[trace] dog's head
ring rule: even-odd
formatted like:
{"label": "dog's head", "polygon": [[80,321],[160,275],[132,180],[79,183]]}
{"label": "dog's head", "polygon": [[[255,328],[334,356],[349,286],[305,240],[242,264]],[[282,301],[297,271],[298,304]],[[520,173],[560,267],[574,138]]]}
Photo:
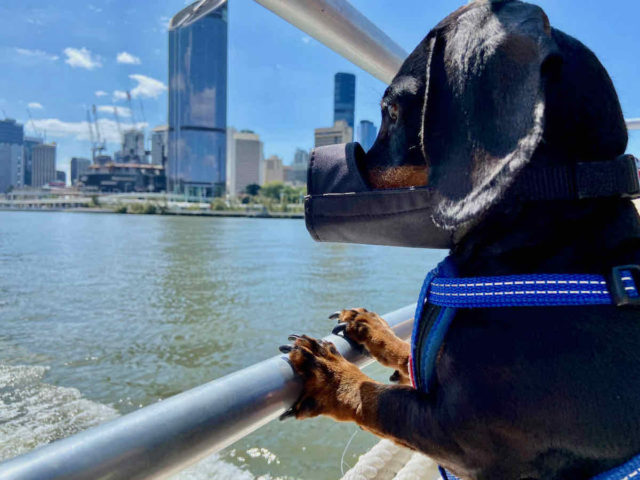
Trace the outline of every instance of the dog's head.
{"label": "dog's head", "polygon": [[377,140],[365,158],[363,170],[371,186],[377,188],[395,188],[428,184],[437,191],[436,221],[447,230],[474,223],[492,206],[498,203],[523,167],[532,162],[605,160],[624,153],[627,141],[626,129],[618,99],[608,74],[592,52],[576,40],[550,27],[547,16],[539,7],[514,0],[477,1],[459,9],[437,25],[408,57],[382,99],[382,122]]}

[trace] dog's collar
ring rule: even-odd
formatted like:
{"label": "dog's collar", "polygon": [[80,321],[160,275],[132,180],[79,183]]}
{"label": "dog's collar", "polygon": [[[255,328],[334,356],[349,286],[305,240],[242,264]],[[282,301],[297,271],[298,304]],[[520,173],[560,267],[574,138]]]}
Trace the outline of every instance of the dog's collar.
{"label": "dog's collar", "polygon": [[612,160],[588,162],[579,162],[572,164],[525,168],[516,180],[510,191],[523,201],[546,200],[576,200],[592,198],[617,197],[634,198],[640,197],[640,184],[636,159],[633,155],[625,154]]}
{"label": "dog's collar", "polygon": [[[448,257],[433,270],[427,274],[419,296],[413,329],[409,367],[412,384],[417,390],[428,393],[432,383],[436,360],[450,325],[458,308],[481,308],[555,306],[607,305],[623,306],[628,305],[640,305],[640,267],[636,265],[614,267],[608,277],[591,274],[541,274],[487,277],[457,277],[453,263]],[[640,474],[640,454],[621,466],[597,476],[591,480],[626,480]],[[460,480],[441,468],[440,472],[444,480]]]}

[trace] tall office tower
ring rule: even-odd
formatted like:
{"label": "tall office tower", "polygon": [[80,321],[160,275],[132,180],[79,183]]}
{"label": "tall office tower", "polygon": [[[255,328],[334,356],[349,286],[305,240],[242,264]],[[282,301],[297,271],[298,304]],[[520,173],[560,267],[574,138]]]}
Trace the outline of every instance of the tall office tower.
{"label": "tall office tower", "polygon": [[56,144],[41,144],[33,147],[32,150],[32,186],[37,187],[41,187],[51,182],[56,181],[56,170],[55,166],[56,162]]}
{"label": "tall office tower", "polygon": [[234,178],[231,183],[235,186],[231,194],[240,194],[244,193],[247,185],[252,184],[262,185],[264,183],[263,150],[263,145],[258,134],[245,130],[238,132],[233,132],[233,143],[234,157],[230,160],[233,164]]}
{"label": "tall office tower", "polygon": [[283,182],[284,178],[283,163],[281,158],[275,155],[265,158],[264,165],[264,183],[266,184],[272,182]]}
{"label": "tall office tower", "polygon": [[141,130],[135,129],[131,129],[123,132],[121,158],[123,163],[147,163],[146,154],[144,144],[144,132]]}
{"label": "tall office tower", "polygon": [[43,143],[42,139],[35,137],[31,137],[25,136],[23,144],[23,185],[28,186],[32,186],[32,149],[35,145],[39,145]]}
{"label": "tall office tower", "polygon": [[164,125],[153,128],[151,139],[151,163],[155,165],[165,166],[167,157],[168,139],[168,126]]}
{"label": "tall office tower", "polygon": [[12,119],[0,120],[0,193],[5,193],[9,188],[22,187],[24,178],[23,169],[23,150],[24,132],[23,125],[18,123]]}
{"label": "tall office tower", "polygon": [[[355,75],[347,73],[336,73],[334,80],[334,124],[341,120],[345,121],[352,130],[354,129],[355,105],[355,95],[356,79]],[[353,137],[346,141],[352,141]]]}
{"label": "tall office tower", "polygon": [[358,140],[361,145],[366,152],[371,148],[374,143],[377,136],[377,129],[375,125],[370,121],[366,120],[362,120],[358,127]]}
{"label": "tall office tower", "polygon": [[72,157],[70,164],[70,176],[71,184],[76,185],[81,175],[87,172],[91,163],[90,159],[76,157]]}
{"label": "tall office tower", "polygon": [[303,149],[297,148],[294,157],[294,161],[292,167],[292,182],[295,184],[306,184],[307,180],[307,172],[309,161],[309,152]]}
{"label": "tall office tower", "polygon": [[222,193],[226,180],[226,121],[227,97],[227,0],[203,0],[194,3],[174,16],[169,25],[169,112],[168,165],[167,175],[169,191],[204,197]]}
{"label": "tall office tower", "polygon": [[64,171],[57,170],[56,173],[56,181],[61,183],[66,184],[66,172]]}
{"label": "tall office tower", "polygon": [[315,147],[319,147],[324,146],[351,142],[353,137],[353,129],[343,120],[339,120],[331,127],[318,128],[314,130],[315,142]]}

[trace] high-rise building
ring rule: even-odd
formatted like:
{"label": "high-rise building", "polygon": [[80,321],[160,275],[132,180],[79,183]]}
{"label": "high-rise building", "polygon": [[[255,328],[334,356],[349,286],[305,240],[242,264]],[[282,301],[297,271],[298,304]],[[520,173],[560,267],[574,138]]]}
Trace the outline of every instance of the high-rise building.
{"label": "high-rise building", "polygon": [[263,150],[263,145],[258,134],[245,130],[239,132],[233,131],[233,146],[234,156],[229,160],[233,165],[234,177],[231,182],[234,188],[230,193],[235,194],[240,194],[244,193],[247,185],[254,184],[262,185],[264,183]]}
{"label": "high-rise building", "polygon": [[211,196],[222,192],[226,179],[226,126],[227,90],[227,0],[205,0],[196,2],[181,11],[172,18],[169,28],[169,121],[168,144],[168,190],[198,196]]}
{"label": "high-rise building", "polygon": [[39,145],[43,143],[42,139],[35,137],[31,137],[25,136],[23,144],[23,185],[28,186],[32,186],[32,149],[35,145]]}
{"label": "high-rise building", "polygon": [[56,181],[61,183],[66,184],[66,173],[65,171],[57,170],[56,173]]}
{"label": "high-rise building", "polygon": [[358,131],[358,141],[362,146],[365,151],[368,151],[373,145],[377,136],[377,128],[371,121],[367,120],[363,120],[359,122]]}
{"label": "high-rise building", "polygon": [[147,163],[146,154],[144,144],[144,131],[137,129],[131,129],[123,132],[123,138],[122,149],[117,163],[131,163],[142,164]]}
{"label": "high-rise building", "polygon": [[277,156],[273,155],[264,160],[264,165],[264,183],[279,182],[283,182],[284,178],[283,163],[281,158]]}
{"label": "high-rise building", "polygon": [[167,158],[168,140],[168,126],[165,125],[159,126],[153,129],[151,137],[151,163],[155,165],[165,166]]}
{"label": "high-rise building", "polygon": [[70,164],[70,176],[71,184],[74,185],[77,183],[81,175],[87,172],[91,163],[90,159],[76,157],[72,157]]}
{"label": "high-rise building", "polygon": [[[355,97],[356,79],[355,75],[347,73],[336,73],[334,80],[334,124],[342,120],[346,122],[353,132],[354,127],[355,109]],[[348,141],[352,141],[352,136]]]}
{"label": "high-rise building", "polygon": [[294,161],[292,167],[291,182],[295,184],[306,184],[307,180],[307,173],[309,161],[309,152],[306,150],[298,148],[294,155]]}
{"label": "high-rise building", "polygon": [[0,193],[4,193],[12,187],[21,187],[24,181],[23,164],[23,148],[24,132],[23,125],[18,123],[12,119],[0,120]]}
{"label": "high-rise building", "polygon": [[56,144],[41,144],[39,145],[35,145],[32,149],[32,186],[37,187],[41,187],[51,182],[56,181],[56,170],[55,166],[56,162]]}
{"label": "high-rise building", "polygon": [[353,137],[353,131],[344,120],[340,120],[335,123],[333,127],[315,128],[315,147],[319,147],[324,146],[351,142]]}

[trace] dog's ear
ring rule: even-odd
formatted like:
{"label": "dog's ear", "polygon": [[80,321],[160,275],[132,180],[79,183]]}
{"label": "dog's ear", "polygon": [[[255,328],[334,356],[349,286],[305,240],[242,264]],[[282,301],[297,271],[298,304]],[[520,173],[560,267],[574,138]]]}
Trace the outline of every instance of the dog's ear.
{"label": "dog's ear", "polygon": [[429,165],[429,184],[439,193],[435,217],[436,222],[446,228],[454,229],[477,218],[499,200],[518,172],[528,163],[543,137],[545,107],[544,76],[554,74],[560,56],[546,16],[538,7],[516,1],[505,1],[498,3],[487,2],[464,7],[443,21],[434,31],[427,68],[422,142],[424,155]]}

